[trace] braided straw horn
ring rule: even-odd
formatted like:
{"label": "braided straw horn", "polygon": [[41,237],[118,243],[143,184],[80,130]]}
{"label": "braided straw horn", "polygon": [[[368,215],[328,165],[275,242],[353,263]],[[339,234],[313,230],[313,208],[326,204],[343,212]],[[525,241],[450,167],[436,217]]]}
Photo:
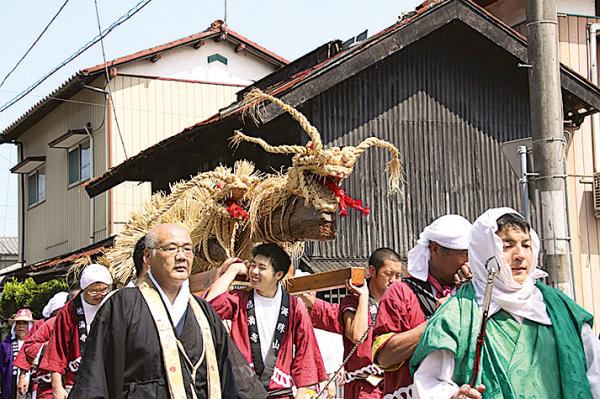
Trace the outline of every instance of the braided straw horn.
{"label": "braided straw horn", "polygon": [[301,146],[297,145],[285,145],[273,146],[269,144],[261,138],[247,136],[239,130],[235,130],[235,134],[231,139],[231,146],[236,147],[243,141],[247,141],[259,145],[266,151],[271,153],[282,154],[306,154],[307,150],[306,147]]}
{"label": "braided straw horn", "polygon": [[389,194],[400,192],[400,180],[404,182],[403,173],[400,157],[401,155],[398,149],[392,144],[384,140],[379,139],[375,137],[371,137],[364,140],[354,148],[354,154],[357,158],[365,152],[369,148],[375,146],[385,149],[392,154],[392,160],[388,163],[387,168],[389,175]]}
{"label": "braided straw horn", "polygon": [[314,127],[302,113],[293,107],[279,99],[264,92],[257,88],[253,88],[244,98],[244,105],[250,105],[244,110],[244,114],[249,114],[255,122],[258,120],[257,115],[259,111],[257,106],[263,101],[270,101],[292,116],[300,125],[310,138],[313,145],[313,149],[317,151],[321,150],[323,147],[319,131]]}
{"label": "braided straw horn", "polygon": [[196,187],[203,188],[210,191],[213,187],[204,180],[208,177],[204,174],[199,174],[193,178],[188,181],[177,184],[172,188],[174,189],[168,197],[166,201],[163,206],[153,211],[149,221],[150,224],[154,223],[160,216],[169,211],[186,192],[192,188]]}

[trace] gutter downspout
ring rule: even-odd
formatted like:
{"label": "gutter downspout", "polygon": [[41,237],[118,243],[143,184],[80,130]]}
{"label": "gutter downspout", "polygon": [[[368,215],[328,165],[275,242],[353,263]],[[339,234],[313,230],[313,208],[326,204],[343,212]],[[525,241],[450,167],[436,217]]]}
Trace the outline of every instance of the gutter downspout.
{"label": "gutter downspout", "polygon": [[[597,35],[600,28],[600,23],[592,23],[588,25],[588,34],[587,36],[589,61],[590,65],[589,72],[589,79],[594,85],[598,86],[598,76],[597,53]],[[600,116],[597,112],[591,115],[592,121],[593,154],[593,159],[594,173],[600,172]]]}
{"label": "gutter downspout", "polygon": [[[95,198],[90,196],[89,227],[89,243],[93,244],[95,240]],[[93,178],[95,174],[94,171],[94,140],[93,135],[90,129],[91,125],[89,122],[84,126],[84,128],[89,138],[90,144],[90,178]]]}
{"label": "gutter downspout", "polygon": [[[24,182],[25,175],[20,174],[18,181],[19,186],[19,190],[20,196],[18,210],[19,208],[18,238],[20,246],[19,251],[19,262],[23,268],[25,264],[25,208],[24,204],[25,198],[25,180]],[[17,164],[21,162],[23,158],[23,143],[20,141],[13,141],[17,146],[18,157]]]}

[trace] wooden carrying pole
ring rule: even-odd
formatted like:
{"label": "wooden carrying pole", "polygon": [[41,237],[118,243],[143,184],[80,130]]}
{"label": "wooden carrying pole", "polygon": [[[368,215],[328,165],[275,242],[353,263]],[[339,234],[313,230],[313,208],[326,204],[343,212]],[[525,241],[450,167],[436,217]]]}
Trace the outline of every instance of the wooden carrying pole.
{"label": "wooden carrying pole", "polygon": [[[361,267],[351,267],[348,268],[291,278],[287,280],[288,287],[287,291],[292,294],[297,293],[314,290],[333,289],[345,286],[346,281],[351,280],[352,284],[359,286],[365,285],[365,269]],[[195,294],[201,293],[207,289],[217,278],[217,268],[209,271],[195,274],[190,277],[190,290]]]}

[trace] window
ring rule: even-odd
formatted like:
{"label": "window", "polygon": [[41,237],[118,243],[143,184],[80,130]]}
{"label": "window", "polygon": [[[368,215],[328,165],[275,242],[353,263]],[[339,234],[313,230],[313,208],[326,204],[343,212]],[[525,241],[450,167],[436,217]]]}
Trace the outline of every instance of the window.
{"label": "window", "polygon": [[89,140],[72,148],[68,152],[68,185],[72,186],[91,178],[91,158],[90,147]]}
{"label": "window", "polygon": [[28,175],[28,206],[32,207],[41,203],[45,201],[45,167],[43,166]]}

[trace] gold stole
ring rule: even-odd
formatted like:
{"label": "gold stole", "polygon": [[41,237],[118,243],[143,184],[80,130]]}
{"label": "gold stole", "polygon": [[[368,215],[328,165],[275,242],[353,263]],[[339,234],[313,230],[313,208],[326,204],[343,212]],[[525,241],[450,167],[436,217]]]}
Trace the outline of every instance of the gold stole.
{"label": "gold stole", "polygon": [[[151,282],[146,278],[138,286],[152,314],[158,332],[170,394],[172,399],[185,399],[186,395],[184,385],[181,362],[179,354],[178,343],[174,329],[160,295]],[[219,371],[217,364],[216,353],[211,331],[210,323],[195,298],[190,293],[189,304],[202,333],[204,351],[206,359],[208,395],[209,399],[221,399],[221,388]],[[195,370],[192,374],[192,396],[196,397],[194,388],[195,380]]]}

